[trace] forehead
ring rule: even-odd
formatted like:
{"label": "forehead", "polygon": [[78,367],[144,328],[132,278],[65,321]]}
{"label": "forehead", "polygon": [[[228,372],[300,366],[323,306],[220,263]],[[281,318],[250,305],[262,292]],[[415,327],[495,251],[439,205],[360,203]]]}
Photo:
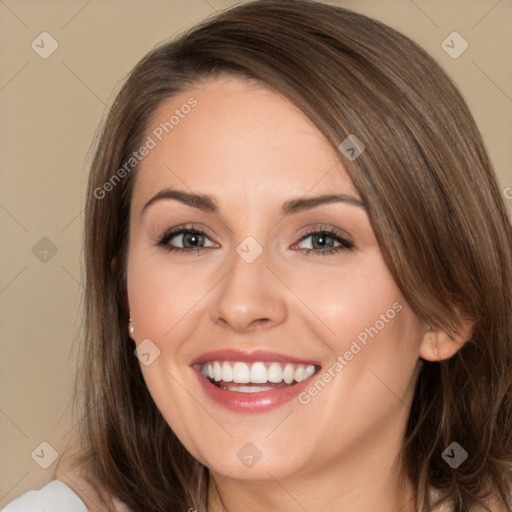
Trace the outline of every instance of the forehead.
{"label": "forehead", "polygon": [[167,187],[176,187],[198,193],[213,195],[227,201],[263,205],[262,201],[284,201],[292,195],[304,194],[309,191],[321,193],[332,192],[357,193],[336,152],[309,118],[288,99],[261,83],[228,76],[215,79],[182,92],[165,101],[155,112],[146,136],[151,138],[154,146],[139,165],[133,199],[135,203]]}

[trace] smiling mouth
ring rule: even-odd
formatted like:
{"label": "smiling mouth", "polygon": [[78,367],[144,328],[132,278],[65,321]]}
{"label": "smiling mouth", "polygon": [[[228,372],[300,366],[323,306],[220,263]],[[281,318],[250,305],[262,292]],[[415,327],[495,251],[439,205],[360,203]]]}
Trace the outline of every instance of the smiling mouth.
{"label": "smiling mouth", "polygon": [[201,374],[215,386],[225,390],[246,393],[257,393],[290,387],[312,376],[320,368],[312,364],[307,365],[302,364],[271,362],[259,362],[249,363],[238,361],[212,361],[198,365]]}

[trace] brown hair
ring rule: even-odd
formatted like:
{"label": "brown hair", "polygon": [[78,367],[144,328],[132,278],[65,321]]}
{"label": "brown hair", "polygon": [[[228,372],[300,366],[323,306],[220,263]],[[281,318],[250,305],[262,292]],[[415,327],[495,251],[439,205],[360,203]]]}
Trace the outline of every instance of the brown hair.
{"label": "brown hair", "polygon": [[[353,162],[340,152],[341,160],[366,205],[385,260],[410,306],[421,318],[450,332],[457,332],[459,314],[474,321],[471,339],[450,359],[436,363],[424,361],[417,385],[404,438],[401,463],[416,492],[416,510],[432,510],[431,488],[439,490],[440,503],[448,502],[456,512],[485,504],[491,495],[511,511],[512,465],[512,232],[506,208],[480,133],[460,93],[438,64],[413,41],[382,23],[352,11],[307,0],[259,0],[225,10],[177,38],[154,49],[135,67],[115,100],[96,145],[87,195],[84,249],[86,269],[85,338],[79,379],[85,413],[82,428],[83,458],[105,490],[137,512],[207,510],[208,470],[191,456],[169,428],[147,390],[127,329],[128,317],[124,302],[130,199],[136,167],[99,199],[98,191],[144,142],[152,115],[164,100],[199,83],[225,73],[256,79],[283,94],[304,111],[336,149],[345,138],[354,133],[367,147]],[[469,453],[467,460],[454,471],[440,455],[455,440]]]}

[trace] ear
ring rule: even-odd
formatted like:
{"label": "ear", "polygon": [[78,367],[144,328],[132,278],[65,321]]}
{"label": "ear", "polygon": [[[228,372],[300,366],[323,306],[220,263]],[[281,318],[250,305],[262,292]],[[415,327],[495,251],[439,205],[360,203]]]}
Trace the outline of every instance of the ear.
{"label": "ear", "polygon": [[457,332],[446,332],[443,328],[426,324],[425,332],[420,347],[420,358],[429,361],[436,362],[449,359],[470,339],[474,323],[473,321],[458,315],[457,320]]}

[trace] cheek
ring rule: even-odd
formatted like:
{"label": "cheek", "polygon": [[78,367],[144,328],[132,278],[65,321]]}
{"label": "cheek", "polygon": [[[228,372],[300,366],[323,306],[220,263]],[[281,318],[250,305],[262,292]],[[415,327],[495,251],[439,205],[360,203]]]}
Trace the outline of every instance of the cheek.
{"label": "cheek", "polygon": [[134,264],[128,267],[128,291],[133,317],[137,327],[137,333],[149,337],[153,336],[159,338],[171,327],[174,319],[187,302],[183,292],[186,287],[184,281],[188,281],[188,287],[192,285],[194,278],[171,268],[163,269],[161,265],[155,264],[145,264],[134,259]]}
{"label": "cheek", "polygon": [[307,323],[307,328],[316,332],[314,338],[321,340],[327,350],[329,360],[318,381],[301,397],[302,403],[315,407],[315,412],[328,425],[345,425],[347,433],[352,430],[354,421],[363,432],[372,421],[377,421],[395,407],[411,389],[417,366],[423,330],[423,324],[410,308],[384,262],[375,257],[358,267],[353,266],[345,271],[336,271],[322,276],[309,277],[304,276],[294,289],[311,311],[316,319]]}
{"label": "cheek", "polygon": [[[405,300],[386,266],[378,254],[372,254],[356,264],[338,268],[320,269],[315,273],[305,273],[299,278],[289,282],[294,282],[293,288],[297,295],[316,317],[316,321],[310,322],[310,326],[317,326],[318,337],[331,347],[333,352],[340,354],[349,349],[352,341],[357,339],[362,346],[377,337],[382,337],[398,328],[405,309]],[[289,279],[294,279],[290,274]]]}
{"label": "cheek", "polygon": [[[204,317],[208,291],[212,289],[218,280],[219,270],[209,262],[194,262],[194,256],[188,256],[188,261],[177,264],[172,262],[173,257],[161,249],[148,251],[148,248],[139,248],[135,245],[130,252],[127,271],[128,277],[128,296],[135,329],[134,338],[137,344],[148,337],[159,347],[164,358],[179,352],[179,348],[191,337],[200,317]],[[175,363],[174,356],[167,362]]]}

